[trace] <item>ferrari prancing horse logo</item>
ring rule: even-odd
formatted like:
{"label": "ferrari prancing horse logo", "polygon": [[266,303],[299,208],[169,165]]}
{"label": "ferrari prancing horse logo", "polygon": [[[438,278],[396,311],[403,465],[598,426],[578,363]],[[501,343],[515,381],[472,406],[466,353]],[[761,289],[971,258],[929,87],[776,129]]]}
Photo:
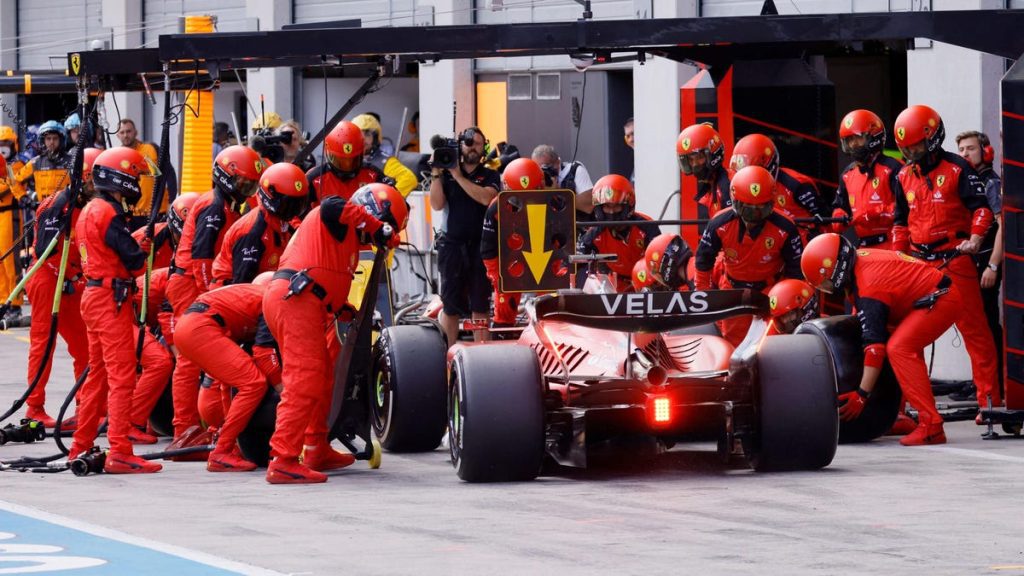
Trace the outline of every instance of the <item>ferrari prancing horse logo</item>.
{"label": "ferrari prancing horse logo", "polygon": [[756,197],[760,194],[761,188],[759,184],[757,183],[752,183],[750,186],[750,193],[755,197]]}
{"label": "ferrari prancing horse logo", "polygon": [[79,53],[75,53],[71,55],[71,66],[72,74],[76,76],[79,75],[81,61],[81,57]]}
{"label": "ferrari prancing horse logo", "polygon": [[344,143],[343,146],[343,152],[346,154],[351,154],[353,150],[353,147],[351,143]]}

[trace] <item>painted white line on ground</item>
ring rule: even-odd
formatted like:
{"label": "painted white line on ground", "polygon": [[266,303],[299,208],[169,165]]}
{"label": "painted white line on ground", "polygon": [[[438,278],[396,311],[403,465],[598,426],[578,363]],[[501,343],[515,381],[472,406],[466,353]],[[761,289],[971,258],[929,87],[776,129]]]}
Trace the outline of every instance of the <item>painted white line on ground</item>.
{"label": "painted white line on ground", "polygon": [[213,567],[249,575],[266,576],[287,576],[282,573],[231,560],[224,559],[210,554],[136,536],[86,522],[61,516],[37,509],[0,500],[0,509],[16,514],[51,523],[122,543],[141,547],[176,556]]}
{"label": "painted white line on ground", "polygon": [[921,448],[927,450],[971,457],[976,458],[1008,462],[1020,463],[1024,464],[1024,457],[1012,456],[972,449],[960,448],[945,446],[922,446]]}

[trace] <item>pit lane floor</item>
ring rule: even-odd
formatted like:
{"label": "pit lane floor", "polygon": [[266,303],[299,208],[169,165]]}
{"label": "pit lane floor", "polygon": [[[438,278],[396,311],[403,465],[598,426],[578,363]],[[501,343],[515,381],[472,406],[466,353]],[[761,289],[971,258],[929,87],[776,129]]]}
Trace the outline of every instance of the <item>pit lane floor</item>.
{"label": "pit lane floor", "polygon": [[[0,573],[17,573],[13,557],[30,555],[11,543],[63,549],[65,554],[79,554],[85,537],[105,538],[106,544],[92,548],[108,564],[67,570],[59,574],[137,574],[110,548],[135,545],[131,558],[149,563],[145,573],[430,574],[685,574],[903,574],[924,569],[931,574],[1024,574],[1023,504],[1024,440],[983,441],[974,423],[948,423],[949,445],[906,449],[891,436],[866,445],[841,446],[832,465],[817,473],[755,474],[740,463],[723,465],[707,445],[677,447],[647,467],[579,471],[566,469],[527,484],[467,485],[456,478],[445,450],[416,455],[385,454],[380,470],[369,470],[363,462],[333,474],[326,485],[279,487],[265,484],[262,474],[210,474],[198,463],[165,463],[164,471],[149,477],[45,475],[0,472]],[[0,406],[6,406],[23,392],[28,329],[0,333]],[[52,414],[71,385],[70,359],[60,343],[47,401]],[[54,453],[50,440],[45,444],[0,446],[0,459]],[[176,568],[183,558],[197,563],[193,569]]]}

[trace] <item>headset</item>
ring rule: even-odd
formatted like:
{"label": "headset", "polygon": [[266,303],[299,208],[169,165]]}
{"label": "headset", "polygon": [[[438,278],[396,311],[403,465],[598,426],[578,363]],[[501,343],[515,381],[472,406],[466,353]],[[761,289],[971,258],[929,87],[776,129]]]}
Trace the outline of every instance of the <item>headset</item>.
{"label": "headset", "polygon": [[477,134],[484,138],[484,147],[486,151],[490,142],[479,128],[473,127],[469,127],[464,130],[458,135],[457,140],[464,145],[468,147],[473,145],[475,138]]}

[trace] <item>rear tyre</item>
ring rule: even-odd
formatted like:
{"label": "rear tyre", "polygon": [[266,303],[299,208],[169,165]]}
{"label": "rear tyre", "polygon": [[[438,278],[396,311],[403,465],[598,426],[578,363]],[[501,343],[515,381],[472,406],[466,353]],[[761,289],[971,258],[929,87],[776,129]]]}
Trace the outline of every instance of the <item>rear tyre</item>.
{"label": "rear tyre", "polygon": [[814,335],[781,335],[764,339],[758,354],[758,375],[759,385],[756,393],[760,430],[749,459],[756,471],[808,470],[820,469],[831,463],[837,447],[839,424],[836,395],[836,376],[829,353],[823,341]]}
{"label": "rear tyre", "polygon": [[382,446],[392,452],[415,452],[432,451],[440,445],[447,425],[446,404],[447,400],[446,363],[447,350],[442,334],[431,327],[408,325],[386,328],[375,345],[372,379],[371,420],[374,430]]}
{"label": "rear tyre", "polygon": [[157,435],[172,437],[174,432],[173,427],[173,406],[172,387],[169,380],[161,395],[150,414],[149,419],[149,423]]}
{"label": "rear tyre", "polygon": [[[823,339],[831,354],[837,373],[837,386],[839,395],[859,388],[863,370],[863,350],[859,320],[852,316],[836,316],[805,322],[798,327],[796,334],[813,334]],[[857,419],[840,423],[839,443],[843,444],[868,442],[882,436],[889,431],[896,420],[902,402],[902,394],[890,363],[886,361],[871,396],[862,413]]]}
{"label": "rear tyre", "polygon": [[528,347],[517,345],[485,345],[463,349],[456,354],[453,364],[448,408],[449,448],[452,461],[460,478],[468,482],[492,482],[533,480],[539,475],[544,455],[544,415],[541,373],[536,353]]}
{"label": "rear tyre", "polygon": [[279,394],[269,385],[260,405],[254,413],[245,429],[238,437],[238,444],[245,458],[261,467],[266,467],[269,461],[270,447],[269,443],[274,431],[276,416],[276,407],[280,399]]}

